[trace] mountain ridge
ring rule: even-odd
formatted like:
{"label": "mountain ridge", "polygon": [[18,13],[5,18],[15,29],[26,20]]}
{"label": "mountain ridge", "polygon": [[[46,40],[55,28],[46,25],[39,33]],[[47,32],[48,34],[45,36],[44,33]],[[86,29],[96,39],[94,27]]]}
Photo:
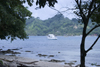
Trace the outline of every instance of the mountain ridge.
{"label": "mountain ridge", "polygon": [[[26,20],[26,26],[25,30],[28,35],[40,36],[44,36],[52,33],[53,34],[60,36],[67,36],[78,35],[82,35],[83,25],[83,24],[78,22],[78,19],[74,18],[71,20],[69,18],[65,17],[61,14],[58,14],[54,16],[54,17],[46,19],[47,20],[40,20],[42,19],[32,17],[32,18]],[[91,35],[98,35],[100,31],[99,29],[97,29],[90,34]],[[94,26],[91,24],[86,28],[89,28],[87,30],[88,32],[91,28],[92,27]]]}

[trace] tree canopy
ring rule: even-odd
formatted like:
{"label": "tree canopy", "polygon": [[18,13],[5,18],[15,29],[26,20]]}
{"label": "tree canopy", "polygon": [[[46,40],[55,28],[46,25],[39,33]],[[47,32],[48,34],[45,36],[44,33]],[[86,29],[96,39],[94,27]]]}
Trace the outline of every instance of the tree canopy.
{"label": "tree canopy", "polygon": [[[32,14],[26,7],[25,8],[23,4],[27,2],[29,6],[33,6],[32,5],[34,1],[35,0],[0,0],[0,39],[7,39],[11,38],[11,40],[17,39],[15,38],[17,37],[21,39],[23,39],[27,38],[27,35],[24,29],[25,27],[25,21],[27,17],[31,17],[31,13]],[[40,8],[43,7],[47,4],[49,4],[49,7],[53,7],[56,2],[57,4],[57,1],[55,0],[37,0],[36,3],[37,6],[38,4]]]}

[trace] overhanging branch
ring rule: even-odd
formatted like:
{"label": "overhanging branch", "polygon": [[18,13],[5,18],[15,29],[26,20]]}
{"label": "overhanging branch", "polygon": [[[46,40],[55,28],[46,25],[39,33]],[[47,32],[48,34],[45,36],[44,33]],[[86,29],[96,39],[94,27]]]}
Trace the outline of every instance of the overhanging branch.
{"label": "overhanging branch", "polygon": [[86,36],[90,34],[93,30],[100,26],[100,24],[98,25],[97,25],[90,30],[86,35]]}
{"label": "overhanging branch", "polygon": [[61,12],[53,7],[49,7],[52,9],[56,11],[61,14],[63,14]]}
{"label": "overhanging branch", "polygon": [[91,51],[93,47],[96,43],[100,37],[100,34],[91,46],[86,52],[86,53],[90,51],[90,49]]}

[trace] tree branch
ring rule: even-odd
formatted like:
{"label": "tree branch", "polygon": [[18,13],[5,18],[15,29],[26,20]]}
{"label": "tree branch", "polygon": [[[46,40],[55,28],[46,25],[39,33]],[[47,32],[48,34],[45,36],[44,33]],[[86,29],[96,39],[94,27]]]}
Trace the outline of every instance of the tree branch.
{"label": "tree branch", "polygon": [[[85,14],[83,12],[83,8],[82,10],[81,5],[82,1],[81,3],[82,0],[80,0],[80,3],[79,0],[75,0],[77,4],[80,11],[80,15],[84,21],[86,18]],[[85,22],[84,24],[86,24]]]}
{"label": "tree branch", "polygon": [[49,7],[52,9],[63,15],[61,12],[53,7]]}
{"label": "tree branch", "polygon": [[83,12],[81,6],[81,0],[80,0],[80,4],[78,1],[79,0],[75,0],[78,6],[80,11],[81,17],[83,17]]}
{"label": "tree branch", "polygon": [[71,10],[77,10],[74,8],[64,7],[62,7],[67,9],[61,12],[65,12]]}
{"label": "tree branch", "polygon": [[[90,18],[91,15],[93,15],[91,14],[92,11],[91,11],[93,6],[94,0],[92,0],[92,2],[90,3],[90,6],[89,6],[88,16],[87,15],[88,19]],[[93,10],[95,10],[93,9]],[[93,12],[94,12],[94,11]]]}
{"label": "tree branch", "polygon": [[98,25],[97,25],[89,31],[86,35],[86,36],[90,34],[93,30],[100,26],[100,24]]}
{"label": "tree branch", "polygon": [[90,12],[88,13],[88,17],[92,17],[91,16],[94,12],[94,11],[100,7],[100,5],[96,6],[98,7],[94,7],[94,9]]}
{"label": "tree branch", "polygon": [[90,49],[91,51],[93,47],[96,43],[100,37],[100,34],[91,46],[86,52],[85,50],[86,53],[90,51]]}

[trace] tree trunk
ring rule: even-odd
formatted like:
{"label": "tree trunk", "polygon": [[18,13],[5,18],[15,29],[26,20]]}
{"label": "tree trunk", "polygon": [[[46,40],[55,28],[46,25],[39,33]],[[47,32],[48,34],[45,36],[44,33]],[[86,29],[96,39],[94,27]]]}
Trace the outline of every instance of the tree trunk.
{"label": "tree trunk", "polygon": [[81,58],[81,63],[80,67],[85,67],[85,55],[86,57],[85,50],[85,43],[84,45],[85,41],[85,38],[83,36],[82,42],[80,48],[80,58],[81,56],[80,60]]}
{"label": "tree trunk", "polygon": [[85,45],[86,33],[87,23],[85,26],[84,24],[83,32],[82,36],[83,34],[81,43],[80,48],[80,63],[81,61],[80,67],[85,67],[85,58],[86,54],[85,49]]}

